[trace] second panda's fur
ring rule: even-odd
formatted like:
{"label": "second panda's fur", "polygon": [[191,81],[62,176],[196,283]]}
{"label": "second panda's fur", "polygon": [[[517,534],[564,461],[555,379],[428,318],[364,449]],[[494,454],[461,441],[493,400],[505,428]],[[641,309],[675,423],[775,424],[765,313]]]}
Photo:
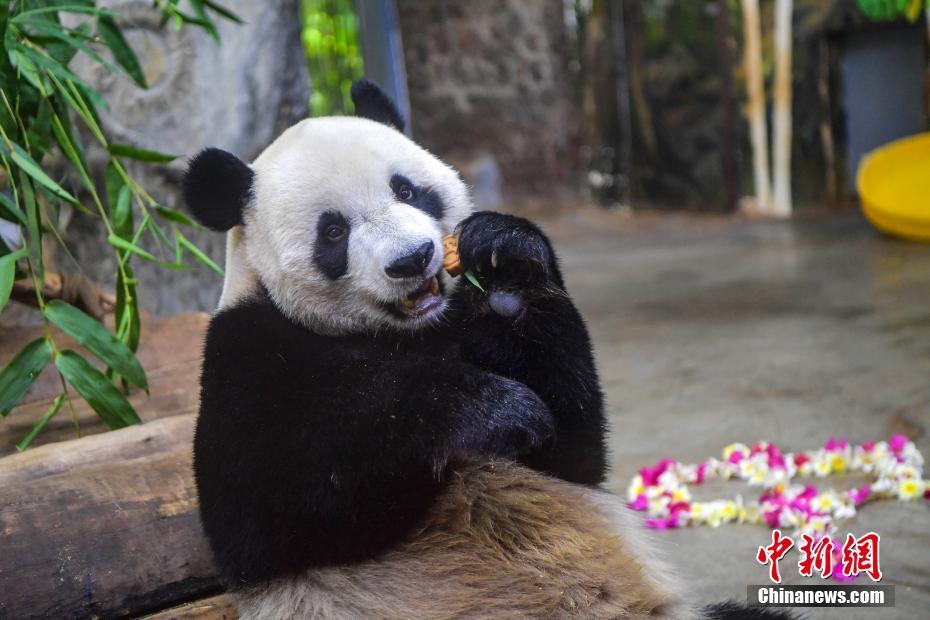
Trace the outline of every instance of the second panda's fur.
{"label": "second panda's fur", "polygon": [[[357,109],[368,118],[311,119],[288,130],[250,166],[215,148],[195,157],[185,178],[185,196],[196,217],[213,228],[229,230],[224,293],[207,335],[193,460],[204,528],[224,583],[238,596],[244,618],[418,618],[495,617],[686,618],[698,616],[619,498],[597,489],[606,472],[603,403],[587,331],[565,288],[552,246],[539,229],[524,219],[493,213],[472,214],[466,189],[456,173],[398,132],[403,120],[380,90],[365,81],[352,89]],[[440,270],[442,236],[458,231],[461,262],[481,280],[488,292],[452,280]],[[507,316],[497,313],[489,295],[508,295]],[[720,608],[715,617],[739,618],[740,611]]]}

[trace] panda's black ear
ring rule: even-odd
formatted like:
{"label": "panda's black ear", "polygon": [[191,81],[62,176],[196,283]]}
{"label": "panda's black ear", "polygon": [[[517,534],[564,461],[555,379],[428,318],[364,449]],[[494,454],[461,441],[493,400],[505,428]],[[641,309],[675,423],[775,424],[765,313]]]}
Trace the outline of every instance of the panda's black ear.
{"label": "panda's black ear", "polygon": [[215,148],[207,148],[191,159],[182,182],[184,200],[194,217],[203,225],[216,231],[226,231],[233,227],[242,223],[243,209],[250,199],[253,191],[254,171],[245,163],[229,152]]}
{"label": "panda's black ear", "polygon": [[352,84],[351,91],[351,97],[355,107],[356,116],[365,118],[391,126],[401,132],[405,130],[405,121],[392,100],[378,85],[368,79],[359,79]]}

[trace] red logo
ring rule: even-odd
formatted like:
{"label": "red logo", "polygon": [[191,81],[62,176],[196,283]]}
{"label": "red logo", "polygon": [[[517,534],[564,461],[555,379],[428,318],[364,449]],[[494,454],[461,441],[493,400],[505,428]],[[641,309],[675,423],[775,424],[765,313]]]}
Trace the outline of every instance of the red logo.
{"label": "red logo", "polygon": [[[853,579],[862,573],[867,575],[877,583],[882,577],[879,560],[879,551],[880,537],[874,531],[857,538],[852,534],[848,533],[840,553],[835,542],[827,535],[817,538],[807,534],[802,534],[799,549],[800,558],[797,564],[801,576],[812,577],[816,571],[823,580],[830,577],[843,581]],[[774,583],[781,583],[781,576],[778,563],[795,544],[793,539],[782,534],[780,530],[774,529],[771,534],[772,540],[770,545],[758,548],[756,559],[760,564],[769,566],[770,580]]]}
{"label": "red logo", "polygon": [[773,583],[781,583],[781,578],[778,563],[794,544],[793,540],[789,537],[784,537],[778,528],[772,531],[772,544],[766,547],[759,547],[756,558],[759,563],[765,565],[770,564],[770,578]]}

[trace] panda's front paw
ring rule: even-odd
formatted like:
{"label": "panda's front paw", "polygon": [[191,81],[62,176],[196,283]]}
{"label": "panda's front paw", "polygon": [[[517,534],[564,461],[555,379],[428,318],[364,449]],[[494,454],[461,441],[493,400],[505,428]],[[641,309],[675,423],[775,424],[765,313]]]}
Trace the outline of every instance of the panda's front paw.
{"label": "panda's front paw", "polygon": [[[478,212],[463,221],[457,228],[459,233],[458,252],[462,267],[473,274],[485,288],[518,291],[525,288],[542,287],[554,281],[560,284],[554,255],[549,241],[537,226],[525,219],[510,215],[491,212]],[[493,309],[500,314],[515,313],[516,300],[506,294],[499,299],[492,299],[500,308]]]}
{"label": "panda's front paw", "polygon": [[517,381],[496,375],[488,375],[492,378],[488,386],[487,416],[482,425],[483,436],[480,448],[481,452],[509,458],[515,458],[528,453],[553,437],[555,432],[555,422],[550,410],[538,395],[525,385]]}

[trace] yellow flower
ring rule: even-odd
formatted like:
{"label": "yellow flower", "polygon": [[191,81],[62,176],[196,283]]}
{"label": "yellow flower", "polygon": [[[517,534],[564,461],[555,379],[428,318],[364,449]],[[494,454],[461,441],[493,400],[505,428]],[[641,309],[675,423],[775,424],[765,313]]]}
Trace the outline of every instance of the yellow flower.
{"label": "yellow flower", "polygon": [[729,445],[724,448],[723,453],[724,460],[728,460],[733,453],[738,451],[744,454],[748,454],[749,451],[748,447],[743,444],[739,443],[734,443]]}
{"label": "yellow flower", "polygon": [[846,470],[847,464],[845,457],[839,454],[834,454],[831,460],[831,465],[834,472],[842,473]]}
{"label": "yellow flower", "polygon": [[634,501],[639,495],[645,493],[645,488],[641,474],[636,476],[632,481],[628,489],[628,497],[630,501]]}
{"label": "yellow flower", "polygon": [[923,487],[924,485],[922,480],[912,478],[908,478],[900,481],[898,489],[898,494],[901,499],[914,499],[922,495],[924,490]]}
{"label": "yellow flower", "polygon": [[830,494],[823,494],[818,496],[817,496],[811,500],[811,506],[819,512],[829,512],[835,504],[834,499]]}
{"label": "yellow flower", "polygon": [[740,507],[738,514],[739,521],[742,523],[753,524],[759,523],[761,520],[761,511],[757,505],[750,505],[748,506]]}
{"label": "yellow flower", "polygon": [[720,510],[721,516],[724,520],[731,520],[735,518],[737,513],[736,506],[734,502],[726,502]]}
{"label": "yellow flower", "polygon": [[814,467],[815,472],[818,477],[824,477],[828,476],[831,472],[831,463],[826,460],[816,460]]}
{"label": "yellow flower", "polygon": [[689,501],[691,497],[689,492],[686,487],[681,487],[672,491],[672,498],[673,502]]}

